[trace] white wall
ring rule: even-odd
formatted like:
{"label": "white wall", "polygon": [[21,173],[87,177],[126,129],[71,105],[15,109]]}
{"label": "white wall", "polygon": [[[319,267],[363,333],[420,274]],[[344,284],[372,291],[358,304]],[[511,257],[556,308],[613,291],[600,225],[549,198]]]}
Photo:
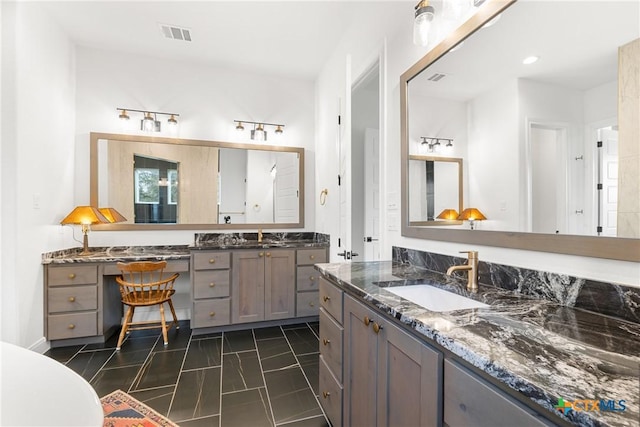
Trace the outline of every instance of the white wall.
{"label": "white wall", "polygon": [[[313,205],[316,199],[314,193],[314,82],[289,79],[235,70],[109,51],[77,47],[77,74],[76,179],[75,204],[81,204],[89,202],[89,132],[121,132],[121,126],[117,117],[116,107],[126,107],[134,109],[179,112],[179,137],[184,138],[239,142],[250,142],[248,128],[241,137],[235,129],[234,119],[286,124],[285,131],[281,137],[276,138],[272,128],[267,128],[269,145],[297,146],[305,148],[305,230],[313,230],[315,222]],[[187,231],[145,232],[95,232],[90,235],[90,244],[96,246],[122,245],[189,244],[198,230]],[[130,122],[138,121],[141,117],[132,115]],[[73,246],[73,241],[68,241],[66,246]]]}
{"label": "white wall", "polygon": [[40,265],[42,253],[69,245],[58,224],[60,220],[74,206],[74,166],[75,56],[73,46],[63,32],[41,12],[37,4],[24,2],[14,3],[2,2],[2,160],[2,241],[0,285],[2,289],[2,325],[1,340],[32,348],[43,342],[43,273]]}
{"label": "white wall", "polygon": [[[411,7],[407,7],[406,22],[399,32],[391,32],[381,28],[365,30],[345,38],[319,77],[316,92],[317,96],[318,114],[316,119],[318,136],[317,143],[317,180],[316,195],[323,188],[329,188],[329,199],[326,206],[316,207],[317,228],[332,233],[332,261],[341,260],[334,256],[335,250],[334,234],[339,227],[338,220],[337,199],[331,199],[338,191],[332,184],[337,173],[335,167],[335,120],[331,113],[336,110],[337,100],[346,86],[344,69],[347,55],[350,55],[352,70],[362,70],[370,63],[371,52],[384,51],[384,91],[381,95],[386,101],[382,113],[383,131],[381,147],[385,161],[383,188],[384,201],[383,206],[387,206],[390,194],[400,192],[400,123],[399,76],[431,48],[437,39],[427,49],[414,46],[411,42]],[[561,273],[637,286],[640,275],[640,266],[635,263],[548,253],[507,249],[483,246],[469,247],[469,245],[407,238],[401,236],[399,229],[389,230],[393,225],[389,218],[400,213],[394,209],[388,209],[383,214],[383,258],[390,259],[393,245],[457,256],[460,250],[480,250],[480,260],[504,264]]]}

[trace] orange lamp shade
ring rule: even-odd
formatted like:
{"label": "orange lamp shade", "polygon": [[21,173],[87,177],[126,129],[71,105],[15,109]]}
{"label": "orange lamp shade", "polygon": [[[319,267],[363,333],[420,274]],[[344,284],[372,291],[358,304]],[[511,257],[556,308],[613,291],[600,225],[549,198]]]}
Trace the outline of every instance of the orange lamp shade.
{"label": "orange lamp shade", "polygon": [[457,220],[459,215],[457,211],[454,209],[444,209],[437,217],[438,219],[449,220]]}
{"label": "orange lamp shade", "polygon": [[460,214],[457,219],[460,220],[486,220],[487,218],[476,208],[468,208],[463,210]]}
{"label": "orange lamp shade", "polygon": [[128,220],[116,210],[113,208],[108,207],[106,208],[99,208],[99,212],[107,219],[109,223],[110,223],[124,222]]}
{"label": "orange lamp shade", "polygon": [[77,206],[74,210],[65,217],[60,223],[63,224],[79,224],[86,225],[104,223],[109,223],[109,221],[97,208],[90,206]]}

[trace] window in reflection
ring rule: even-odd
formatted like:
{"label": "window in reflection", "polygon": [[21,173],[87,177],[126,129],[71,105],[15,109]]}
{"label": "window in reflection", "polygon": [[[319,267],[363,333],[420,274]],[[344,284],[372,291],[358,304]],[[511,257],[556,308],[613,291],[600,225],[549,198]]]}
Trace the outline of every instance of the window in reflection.
{"label": "window in reflection", "polygon": [[134,214],[136,223],[177,223],[178,218],[178,163],[163,159],[134,155]]}

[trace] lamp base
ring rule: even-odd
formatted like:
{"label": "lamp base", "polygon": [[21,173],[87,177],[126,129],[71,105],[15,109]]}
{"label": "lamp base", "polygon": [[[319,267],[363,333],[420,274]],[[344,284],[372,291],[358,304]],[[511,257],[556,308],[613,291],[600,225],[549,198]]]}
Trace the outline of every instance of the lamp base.
{"label": "lamp base", "polygon": [[84,230],[83,237],[83,251],[78,255],[82,256],[86,256],[91,254],[88,247],[88,234],[87,230]]}

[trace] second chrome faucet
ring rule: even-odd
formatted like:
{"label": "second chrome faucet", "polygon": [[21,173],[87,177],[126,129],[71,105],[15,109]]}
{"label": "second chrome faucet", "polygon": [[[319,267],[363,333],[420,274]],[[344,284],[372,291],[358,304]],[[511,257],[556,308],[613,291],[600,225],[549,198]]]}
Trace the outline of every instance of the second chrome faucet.
{"label": "second chrome faucet", "polygon": [[477,292],[478,288],[478,251],[462,251],[460,253],[468,253],[468,259],[467,264],[463,265],[453,266],[449,267],[446,273],[450,277],[454,271],[467,271],[468,277],[467,285],[467,289],[472,292]]}

